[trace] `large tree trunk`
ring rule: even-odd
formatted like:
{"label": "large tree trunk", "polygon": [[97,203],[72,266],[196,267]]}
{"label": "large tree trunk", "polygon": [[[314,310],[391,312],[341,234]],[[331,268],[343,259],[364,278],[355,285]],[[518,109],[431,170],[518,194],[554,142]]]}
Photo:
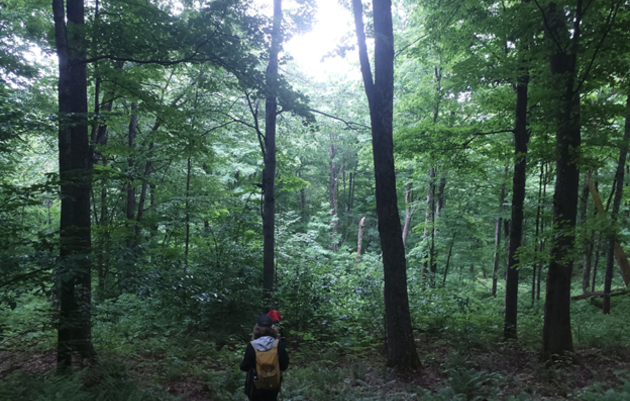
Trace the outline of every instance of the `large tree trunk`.
{"label": "large tree trunk", "polygon": [[545,308],[541,356],[543,360],[573,352],[570,311],[570,296],[574,246],[579,182],[579,171],[576,155],[581,143],[580,122],[580,103],[579,93],[575,89],[577,47],[580,34],[580,20],[582,13],[582,0],[577,0],[573,30],[573,38],[562,40],[569,35],[565,22],[565,12],[561,9],[556,9],[555,4],[550,5],[549,14],[553,24],[547,33],[561,39],[563,44],[569,42],[569,52],[558,47],[550,59],[550,67],[553,81],[560,96],[557,108],[556,125],[556,178],[553,202],[553,228],[556,232],[551,251],[546,290]]}
{"label": "large tree trunk", "polygon": [[523,212],[526,183],[526,166],[527,146],[529,139],[529,132],[527,126],[527,111],[529,75],[525,72],[518,80],[516,88],[516,113],[514,135],[515,161],[513,180],[510,239],[507,273],[505,304],[504,339],[517,339],[517,318],[519,273],[517,252],[521,245],[523,229]]}
{"label": "large tree trunk", "polygon": [[[59,61],[59,81],[58,88],[59,110],[59,156],[61,192],[60,241],[60,257],[62,262],[58,277],[60,300],[57,363],[58,369],[63,369],[71,365],[73,351],[77,351],[83,356],[90,356],[93,352],[91,340],[91,268],[89,255],[91,250],[91,226],[90,209],[91,175],[92,165],[88,129],[88,121],[86,65],[83,61],[86,55],[86,42],[81,28],[84,24],[84,7],[83,0],[68,0],[65,14],[63,0],[53,0],[52,6],[54,18],[56,47]],[[73,28],[69,35],[65,21],[65,16]]]}
{"label": "large tree trunk", "polygon": [[620,152],[616,175],[616,186],[611,215],[612,224],[610,236],[608,243],[607,258],[604,286],[603,313],[610,314],[610,299],[614,262],[615,245],[617,241],[616,229],[615,225],[617,221],[618,215],[623,193],[625,167],[630,138],[630,92],[627,97],[626,108],[626,115],[625,128],[623,140],[619,148]]}
{"label": "large tree trunk", "polygon": [[363,9],[361,0],[352,0],[359,51],[359,55],[364,85],[369,104],[372,132],[372,145],[374,162],[376,189],[376,202],[384,270],[384,288],[387,340],[387,365],[403,369],[420,369],[421,364],[416,351],[409,310],[405,253],[397,201],[395,167],[393,153],[393,131],[394,41],[390,0],[373,0],[373,13],[375,45],[375,80],[373,80],[367,52],[363,19]]}
{"label": "large tree trunk", "polygon": [[281,25],[282,21],[282,0],[274,0],[274,12],[269,59],[266,76],[267,93],[265,111],[265,148],[263,178],[263,191],[264,195],[263,216],[263,294],[265,304],[271,304],[274,289],[275,267],[275,183],[276,157],[276,131],[277,101],[276,96],[278,76],[278,55],[280,50],[282,39]]}

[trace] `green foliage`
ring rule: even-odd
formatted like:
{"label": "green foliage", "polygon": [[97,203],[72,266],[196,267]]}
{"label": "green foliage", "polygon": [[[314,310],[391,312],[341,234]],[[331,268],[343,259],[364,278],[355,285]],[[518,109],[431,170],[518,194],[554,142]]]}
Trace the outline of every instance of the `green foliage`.
{"label": "green foliage", "polygon": [[125,365],[106,363],[97,365],[94,369],[66,375],[47,375],[39,373],[30,373],[19,370],[12,373],[0,382],[0,398],[9,401],[85,401],[89,400],[108,401],[173,401],[177,399],[160,388],[142,388],[128,376]]}
{"label": "green foliage", "polygon": [[619,389],[610,389],[606,390],[601,383],[596,383],[592,386],[588,388],[585,392],[578,397],[579,400],[588,401],[625,401],[630,400],[630,381],[624,380],[623,386]]}

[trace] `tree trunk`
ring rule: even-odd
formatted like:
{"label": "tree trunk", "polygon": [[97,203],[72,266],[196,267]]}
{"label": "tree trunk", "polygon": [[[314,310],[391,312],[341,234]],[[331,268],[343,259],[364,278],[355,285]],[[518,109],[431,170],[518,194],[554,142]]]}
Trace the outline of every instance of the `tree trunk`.
{"label": "tree trunk", "polygon": [[356,259],[358,263],[360,260],[362,247],[363,235],[364,221],[365,223],[365,217],[362,217],[359,223],[358,237],[357,244],[357,252]]}
{"label": "tree trunk", "polygon": [[[548,166],[545,162],[544,167],[543,192],[542,198],[543,202],[543,207],[541,213],[541,236],[544,231],[545,223],[545,218],[544,220],[545,213],[545,209],[544,205],[546,201],[546,192],[547,182],[549,175]],[[538,275],[536,293],[536,299],[540,301],[540,297],[543,267],[543,263],[540,263],[538,267]],[[544,238],[541,238],[539,242],[539,251],[542,255],[545,249],[545,243]]]}
{"label": "tree trunk", "polygon": [[[550,69],[560,97],[556,119],[556,177],[553,206],[553,228],[556,232],[550,255],[550,261],[547,280],[541,356],[543,360],[573,352],[570,311],[570,297],[573,260],[572,256],[575,238],[579,181],[579,169],[577,163],[576,151],[580,148],[581,139],[580,126],[580,97],[574,86],[576,75],[576,58],[580,29],[580,22],[582,14],[582,0],[577,0],[573,30],[573,37],[570,41],[568,54],[564,49],[557,49],[550,59]],[[565,23],[565,12],[551,3],[549,10],[553,24],[547,33],[562,38],[567,37],[569,33]]]}
{"label": "tree trunk", "polygon": [[435,245],[435,242],[439,235],[439,229],[436,223],[439,218],[440,213],[444,205],[445,199],[445,190],[446,178],[442,177],[439,184],[437,194],[434,198],[434,212],[432,216],[432,229],[431,236],[430,259],[430,270],[432,274],[432,282],[436,281],[437,273],[437,265],[438,251]]}
{"label": "tree trunk", "polygon": [[518,80],[516,88],[516,113],[514,133],[515,163],[513,177],[510,240],[507,273],[505,304],[504,339],[517,339],[517,317],[519,272],[517,252],[521,245],[523,230],[523,213],[526,183],[526,165],[527,147],[529,139],[529,132],[527,126],[527,111],[529,75],[525,72]]}
{"label": "tree trunk", "polygon": [[128,180],[126,209],[127,225],[129,229],[127,244],[129,251],[133,253],[133,248],[135,245],[135,230],[133,222],[134,221],[136,206],[136,193],[134,183],[134,178],[135,174],[134,167],[134,157],[135,141],[138,125],[138,116],[136,111],[139,105],[135,102],[131,104],[131,118],[128,133],[128,144],[130,153],[128,161]]}
{"label": "tree trunk", "polygon": [[369,106],[372,129],[372,145],[375,175],[378,225],[383,255],[387,346],[387,365],[403,369],[420,369],[421,364],[416,351],[408,300],[406,262],[400,219],[397,203],[396,181],[393,151],[393,133],[394,41],[390,0],[373,0],[373,13],[375,45],[375,80],[373,80],[367,52],[363,19],[363,8],[361,0],[352,0],[362,75]]}
{"label": "tree trunk", "polygon": [[452,238],[448,253],[444,271],[443,278],[442,288],[445,288],[445,284],[448,270],[449,269],[450,261],[451,256],[455,238],[456,237],[456,233],[454,233]]}
{"label": "tree trunk", "polygon": [[623,192],[624,177],[626,160],[628,149],[628,143],[630,140],[630,92],[627,97],[626,108],[626,117],[623,141],[620,146],[620,154],[615,178],[616,180],[616,188],[611,215],[611,231],[608,243],[608,249],[604,287],[603,314],[610,314],[610,299],[614,262],[615,243],[617,242],[616,228],[615,225],[617,221],[619,210],[621,203]]}
{"label": "tree trunk", "polygon": [[[61,266],[58,270],[58,280],[60,299],[57,360],[58,369],[65,369],[71,365],[73,351],[77,351],[84,357],[91,356],[93,352],[91,337],[91,268],[89,255],[91,251],[91,214],[90,204],[92,163],[89,140],[88,125],[87,86],[86,65],[83,61],[86,56],[86,42],[83,36],[84,16],[84,7],[83,0],[68,0],[65,14],[63,0],[53,0],[52,5],[55,29],[55,39],[59,64],[58,102],[59,106],[59,169],[61,188],[60,243],[60,252]],[[69,34],[65,21],[65,17],[73,27]]]}
{"label": "tree trunk", "polygon": [[591,283],[591,292],[594,292],[595,290],[597,275],[598,266],[599,262],[601,247],[601,234],[598,234],[598,235],[595,247],[596,247],[595,256],[595,261],[593,267],[593,275]]}
{"label": "tree trunk", "polygon": [[[435,208],[434,206],[435,186],[435,170],[432,166],[429,169],[429,183],[427,193],[427,202],[425,214],[425,223],[423,235],[423,241],[426,247],[428,242],[429,242],[428,238],[430,234],[433,230],[433,226],[431,224],[433,221]],[[429,269],[430,259],[430,248],[428,252],[425,253],[421,276],[424,276]],[[432,282],[431,277],[428,281]],[[430,243],[428,246],[430,247]]]}
{"label": "tree trunk", "polygon": [[190,239],[190,192],[191,168],[191,157],[188,157],[187,162],[187,171],[185,208],[186,212],[185,219],[185,252],[184,263],[187,268],[188,262]]}
{"label": "tree trunk", "polygon": [[590,281],[592,258],[592,242],[593,236],[591,232],[589,236],[589,230],[587,226],[588,216],[587,216],[589,192],[588,179],[590,172],[585,173],[584,183],[582,189],[582,193],[580,197],[580,208],[579,212],[580,216],[580,223],[582,224],[583,244],[583,264],[582,287],[583,294],[584,293],[588,292]]}
{"label": "tree trunk", "polygon": [[[536,223],[534,245],[534,255],[537,256],[536,254],[538,250],[539,243],[540,225],[541,210],[542,194],[542,190],[544,174],[544,168],[542,163],[540,167],[539,182],[539,186],[537,206]],[[536,259],[536,261],[533,266],[532,271],[532,278],[531,301],[531,305],[533,306],[535,301],[536,291],[536,280],[538,267],[541,263]]]}
{"label": "tree trunk", "polygon": [[412,183],[408,182],[406,185],[405,200],[406,207],[405,212],[405,220],[403,230],[403,245],[406,245],[406,243],[410,229],[412,216],[417,208],[418,204],[419,203],[413,204],[413,192]]}
{"label": "tree trunk", "polygon": [[[493,273],[492,292],[492,296],[496,298],[498,278],[499,258],[499,252],[501,240],[501,232],[503,221],[503,217],[496,218],[495,227],[495,248],[493,264]],[[504,180],[501,189],[499,209],[499,216],[501,216],[503,212],[503,205],[505,201],[505,178]],[[505,176],[507,177],[509,167],[507,165],[505,168]]]}
{"label": "tree trunk", "polygon": [[265,148],[263,178],[263,191],[264,195],[263,220],[263,294],[264,304],[270,304],[273,297],[275,272],[275,181],[276,159],[276,133],[277,101],[276,97],[278,76],[278,60],[282,39],[281,25],[282,21],[282,0],[274,0],[274,12],[269,59],[266,76],[267,93],[265,111]]}
{"label": "tree trunk", "polygon": [[329,149],[329,205],[331,216],[333,220],[331,224],[331,230],[332,236],[331,249],[334,253],[338,251],[338,244],[336,239],[339,227],[338,218],[338,187],[337,168],[337,164],[335,161],[335,157],[337,153],[337,148],[335,147],[336,135],[332,132],[330,136],[331,142]]}

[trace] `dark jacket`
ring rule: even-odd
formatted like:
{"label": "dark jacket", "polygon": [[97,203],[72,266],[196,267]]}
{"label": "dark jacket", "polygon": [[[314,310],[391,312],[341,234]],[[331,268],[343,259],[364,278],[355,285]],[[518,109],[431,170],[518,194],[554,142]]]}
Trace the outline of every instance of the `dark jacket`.
{"label": "dark jacket", "polygon": [[[256,368],[256,353],[250,341],[247,346],[243,360],[240,365],[240,370],[244,371],[248,373],[245,384],[245,392],[251,400],[258,400],[263,401],[272,400],[276,400],[277,398],[278,391],[259,390],[252,383],[251,378]],[[285,371],[289,365],[289,357],[282,339],[278,343],[278,354],[280,370]]]}

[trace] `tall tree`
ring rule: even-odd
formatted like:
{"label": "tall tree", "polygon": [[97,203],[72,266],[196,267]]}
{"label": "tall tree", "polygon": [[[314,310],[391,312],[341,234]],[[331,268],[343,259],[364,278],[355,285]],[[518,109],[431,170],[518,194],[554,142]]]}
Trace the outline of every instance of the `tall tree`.
{"label": "tall tree", "polygon": [[603,314],[609,314],[611,309],[610,298],[614,263],[616,242],[618,241],[614,226],[617,221],[623,193],[623,188],[627,153],[629,148],[628,143],[630,140],[630,92],[627,96],[626,107],[626,116],[623,139],[619,148],[620,152],[618,162],[615,178],[615,193],[611,213],[612,227],[608,243],[607,254],[606,268],[604,286]]}
{"label": "tall tree", "polygon": [[376,202],[381,246],[383,254],[387,342],[387,365],[405,369],[416,369],[422,367],[416,351],[408,300],[406,260],[397,201],[395,167],[393,153],[393,132],[394,44],[391,7],[391,0],[374,0],[373,5],[375,77],[373,78],[368,56],[363,19],[363,6],[361,0],[353,0],[352,2],[363,82],[369,105],[372,133],[372,143],[376,188]]}
{"label": "tall tree", "polygon": [[[517,335],[517,318],[519,273],[517,252],[521,245],[523,233],[523,213],[526,185],[527,148],[530,134],[527,125],[529,72],[521,55],[519,70],[516,86],[516,104],[514,134],[514,145],[515,163],[513,177],[511,220],[507,274],[505,302],[504,333],[504,339],[515,339]],[[526,50],[527,45],[520,42],[518,48],[522,51]],[[525,4],[530,0],[524,0]]]}
{"label": "tall tree", "polygon": [[274,8],[273,23],[271,35],[271,45],[266,76],[267,93],[265,110],[264,165],[262,184],[264,197],[263,216],[263,287],[265,303],[270,303],[273,294],[275,271],[275,240],[274,236],[275,226],[275,196],[276,142],[277,98],[278,74],[278,55],[280,51],[282,39],[281,25],[282,21],[282,0],[274,0]]}
{"label": "tall tree", "polygon": [[84,23],[84,7],[83,0],[67,0],[65,7],[63,0],[53,0],[52,5],[55,27],[55,40],[59,62],[58,100],[59,104],[59,166],[61,190],[60,245],[61,266],[58,277],[60,308],[59,318],[57,363],[59,368],[70,366],[73,351],[78,351],[83,356],[89,356],[93,351],[91,340],[91,268],[89,256],[91,245],[90,196],[91,188],[91,173],[92,165],[88,131],[88,119],[86,66],[84,62],[86,55],[86,42],[83,29]]}
{"label": "tall tree", "polygon": [[556,179],[553,200],[553,225],[558,231],[551,250],[547,281],[542,346],[542,359],[548,359],[555,355],[562,355],[573,352],[570,312],[570,297],[572,270],[571,250],[574,244],[579,180],[579,169],[576,156],[581,143],[580,120],[580,104],[579,93],[576,89],[575,83],[577,71],[576,64],[582,14],[582,0],[577,0],[576,7],[570,15],[574,20],[572,38],[567,27],[566,13],[563,8],[552,2],[546,11],[546,36],[553,49],[550,59],[550,70],[555,83],[555,90],[559,95],[556,117]]}

